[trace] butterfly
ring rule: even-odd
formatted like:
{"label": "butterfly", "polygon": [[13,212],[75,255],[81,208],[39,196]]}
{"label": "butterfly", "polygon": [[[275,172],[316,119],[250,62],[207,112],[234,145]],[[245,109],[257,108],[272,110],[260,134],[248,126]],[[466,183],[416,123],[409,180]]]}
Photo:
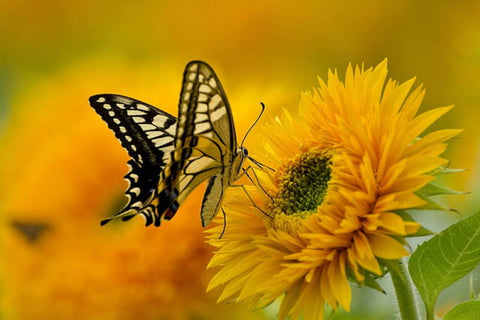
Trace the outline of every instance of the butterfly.
{"label": "butterfly", "polygon": [[11,222],[11,226],[15,228],[20,234],[22,234],[29,243],[33,243],[37,242],[42,235],[50,228],[46,223],[32,223],[15,220]]}
{"label": "butterfly", "polygon": [[99,94],[89,98],[90,104],[114,133],[131,158],[128,162],[130,169],[124,178],[130,183],[125,193],[129,200],[124,208],[114,216],[101,221],[102,226],[113,219],[120,218],[125,221],[139,214],[146,218],[146,226],[153,224],[158,227],[163,219],[170,220],[190,193],[202,182],[209,180],[202,203],[201,212],[202,227],[208,225],[216,215],[219,210],[226,188],[233,184],[242,174],[243,162],[248,156],[247,149],[237,144],[234,123],[230,106],[221,84],[213,69],[207,63],[200,61],[189,62],[184,71],[177,118],[146,103],[124,96],[112,94]]}

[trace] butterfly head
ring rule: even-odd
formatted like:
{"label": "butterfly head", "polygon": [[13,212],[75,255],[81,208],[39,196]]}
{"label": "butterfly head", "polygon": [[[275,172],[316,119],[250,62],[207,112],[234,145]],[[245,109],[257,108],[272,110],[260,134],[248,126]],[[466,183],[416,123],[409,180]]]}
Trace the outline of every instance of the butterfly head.
{"label": "butterfly head", "polygon": [[247,148],[246,148],[242,146],[243,147],[238,148],[240,149],[240,152],[244,158],[247,157],[248,157],[248,152]]}
{"label": "butterfly head", "polygon": [[237,150],[236,154],[233,159],[233,161],[231,165],[231,175],[230,179],[232,182],[236,180],[239,175],[243,172],[242,168],[246,158],[249,158],[248,154],[248,150],[244,147],[240,145]]}

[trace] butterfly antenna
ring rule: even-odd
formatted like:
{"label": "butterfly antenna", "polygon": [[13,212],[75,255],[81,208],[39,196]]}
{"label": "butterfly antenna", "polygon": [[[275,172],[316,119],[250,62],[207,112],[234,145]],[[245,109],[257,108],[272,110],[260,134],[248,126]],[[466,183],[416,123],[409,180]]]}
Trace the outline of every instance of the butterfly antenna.
{"label": "butterfly antenna", "polygon": [[[242,140],[240,146],[243,147],[245,141],[248,135],[253,128],[258,122],[263,114],[263,113],[265,109],[266,108],[264,103],[262,102],[260,102],[261,106],[261,110],[258,116],[254,122],[247,131]],[[266,168],[274,172],[276,171],[272,168],[266,165],[259,162],[251,157],[247,155],[247,158],[260,168],[260,169],[265,170],[265,168]]]}
{"label": "butterfly antenna", "polygon": [[265,106],[263,102],[260,102],[262,108],[259,115],[258,116],[254,122],[247,131],[242,140],[240,146],[243,147],[244,142],[246,138],[255,125],[257,124],[263,113],[265,109]]}

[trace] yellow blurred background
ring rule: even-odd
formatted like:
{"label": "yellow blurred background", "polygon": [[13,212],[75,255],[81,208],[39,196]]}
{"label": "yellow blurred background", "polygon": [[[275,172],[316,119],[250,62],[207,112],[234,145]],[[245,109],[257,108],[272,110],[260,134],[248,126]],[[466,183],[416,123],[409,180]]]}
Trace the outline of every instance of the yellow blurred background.
{"label": "yellow blurred background", "polygon": [[[337,68],[341,75],[349,62],[372,66],[387,58],[391,77],[402,82],[414,76],[428,89],[422,110],[452,104],[457,106],[432,128],[464,128],[465,132],[451,143],[446,155],[454,168],[466,168],[465,172],[443,177],[442,183],[471,194],[446,198],[445,203],[466,215],[476,211],[480,203],[479,125],[480,105],[480,1],[438,1],[431,4],[415,1],[248,1],[241,3],[213,1],[50,1],[0,0],[0,255],[0,319],[272,319],[275,315],[275,306],[264,311],[249,312],[244,305],[215,305],[215,293],[204,293],[211,272],[205,271],[212,249],[205,244],[199,217],[202,190],[196,190],[173,219],[158,228],[144,228],[141,217],[125,224],[113,223],[101,228],[98,221],[123,207],[127,156],[108,128],[88,105],[88,96],[100,93],[119,93],[150,103],[175,115],[183,70],[189,60],[203,60],[214,66],[231,102],[239,139],[258,114],[261,100],[267,107],[267,115],[274,115],[281,107],[296,107],[301,92],[317,85],[317,75],[325,78],[328,68]],[[351,315],[340,313],[334,319],[396,319],[392,298],[368,289],[355,290]],[[440,308],[446,309],[458,299],[468,297],[468,289],[443,300]],[[27,227],[37,232],[33,238],[24,234]]]}

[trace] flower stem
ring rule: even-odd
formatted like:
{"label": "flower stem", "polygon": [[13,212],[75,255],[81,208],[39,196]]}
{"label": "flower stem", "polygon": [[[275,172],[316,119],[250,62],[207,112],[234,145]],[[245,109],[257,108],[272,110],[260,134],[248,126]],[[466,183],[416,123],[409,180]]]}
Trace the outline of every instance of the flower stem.
{"label": "flower stem", "polygon": [[398,306],[402,320],[420,320],[421,318],[419,311],[419,308],[410,276],[407,269],[407,260],[403,258],[399,260],[391,260],[386,263],[391,275],[393,285],[395,289]]}

